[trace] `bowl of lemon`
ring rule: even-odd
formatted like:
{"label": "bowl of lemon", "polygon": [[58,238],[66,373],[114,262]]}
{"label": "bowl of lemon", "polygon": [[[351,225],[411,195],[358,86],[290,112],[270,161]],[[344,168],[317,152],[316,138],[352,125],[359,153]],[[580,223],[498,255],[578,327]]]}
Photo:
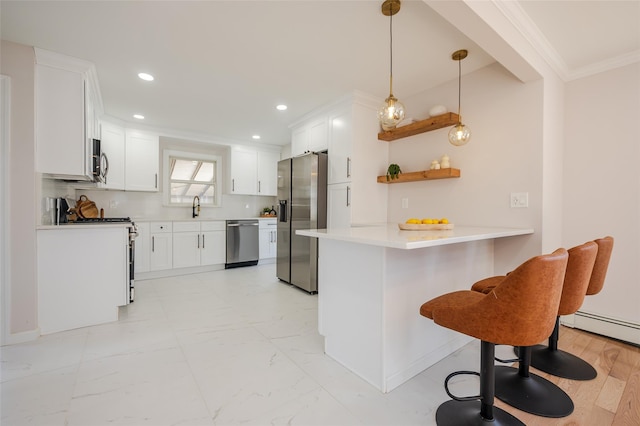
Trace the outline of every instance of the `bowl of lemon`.
{"label": "bowl of lemon", "polygon": [[454,228],[453,222],[451,224],[447,218],[425,218],[421,219],[417,218],[410,218],[404,223],[399,223],[398,225],[401,230],[450,230]]}

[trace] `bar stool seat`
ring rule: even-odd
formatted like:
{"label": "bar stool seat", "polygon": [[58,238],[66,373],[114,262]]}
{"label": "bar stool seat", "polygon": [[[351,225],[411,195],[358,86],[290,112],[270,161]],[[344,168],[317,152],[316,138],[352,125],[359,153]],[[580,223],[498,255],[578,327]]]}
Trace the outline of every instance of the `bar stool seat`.
{"label": "bar stool seat", "polygon": [[[524,425],[516,417],[494,406],[495,344],[503,344],[521,346],[530,346],[547,337],[552,330],[559,303],[568,256],[567,250],[559,249],[552,253],[532,258],[521,265],[507,276],[488,294],[468,290],[449,293],[426,302],[420,307],[420,314],[433,320],[436,324],[463,333],[481,340],[480,392],[478,396],[458,397],[451,394],[448,389],[449,378],[461,372],[454,373],[445,380],[445,390],[453,399],[440,405],[436,413],[437,425]],[[544,299],[538,296],[544,294]]]}

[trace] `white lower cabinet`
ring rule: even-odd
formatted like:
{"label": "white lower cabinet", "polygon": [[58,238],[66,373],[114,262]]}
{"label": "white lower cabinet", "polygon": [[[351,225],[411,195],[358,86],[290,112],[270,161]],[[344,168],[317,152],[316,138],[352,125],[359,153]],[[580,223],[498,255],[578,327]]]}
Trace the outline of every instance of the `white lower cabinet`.
{"label": "white lower cabinet", "polygon": [[139,273],[148,272],[150,267],[149,263],[150,253],[150,222],[136,222],[137,232],[138,234],[135,240],[135,251],[134,272],[135,274]]}
{"label": "white lower cabinet", "polygon": [[327,228],[331,229],[340,228],[347,228],[351,226],[351,196],[351,183],[340,183],[338,184],[331,184],[327,186]]}
{"label": "white lower cabinet", "polygon": [[270,259],[274,259],[277,255],[277,219],[261,219],[259,222],[259,261]]}
{"label": "white lower cabinet", "polygon": [[172,222],[150,222],[150,241],[149,264],[149,271],[153,271],[171,269],[173,266],[172,248],[173,250],[172,237]]}
{"label": "white lower cabinet", "polygon": [[[112,226],[71,225],[54,229],[42,229],[37,231],[38,310],[38,324],[41,334],[46,334],[114,321],[118,320],[118,306],[128,304],[128,228],[121,226]],[[73,256],[65,248],[73,248]]]}
{"label": "white lower cabinet", "polygon": [[173,268],[181,268],[212,265],[225,263],[225,221],[189,222],[184,222],[173,222]]}

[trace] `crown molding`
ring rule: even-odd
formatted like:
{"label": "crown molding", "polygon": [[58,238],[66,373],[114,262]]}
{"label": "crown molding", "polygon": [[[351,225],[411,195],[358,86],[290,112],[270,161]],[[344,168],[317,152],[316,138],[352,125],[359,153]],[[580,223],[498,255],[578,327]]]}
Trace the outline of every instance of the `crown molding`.
{"label": "crown molding", "polygon": [[539,28],[520,5],[519,1],[505,0],[492,0],[495,5],[523,36],[531,45],[534,49],[557,75],[565,82],[583,78],[631,64],[640,62],[640,51],[636,51],[594,63],[588,65],[580,68],[570,69],[559,53],[544,35]]}

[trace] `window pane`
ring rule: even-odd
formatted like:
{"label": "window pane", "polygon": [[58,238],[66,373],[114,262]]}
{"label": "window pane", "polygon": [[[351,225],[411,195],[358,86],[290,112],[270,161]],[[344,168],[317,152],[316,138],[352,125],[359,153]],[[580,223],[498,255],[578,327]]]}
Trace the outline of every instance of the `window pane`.
{"label": "window pane", "polygon": [[171,203],[192,203],[195,195],[197,195],[200,199],[200,204],[213,204],[215,194],[214,187],[208,184],[204,185],[196,184],[171,183]]}
{"label": "window pane", "polygon": [[171,180],[191,180],[198,164],[198,161],[185,160],[181,159],[172,159],[173,166],[173,170],[170,177]]}
{"label": "window pane", "polygon": [[214,167],[213,163],[207,162],[203,162],[195,177],[193,180],[200,182],[212,182],[214,174]]}

